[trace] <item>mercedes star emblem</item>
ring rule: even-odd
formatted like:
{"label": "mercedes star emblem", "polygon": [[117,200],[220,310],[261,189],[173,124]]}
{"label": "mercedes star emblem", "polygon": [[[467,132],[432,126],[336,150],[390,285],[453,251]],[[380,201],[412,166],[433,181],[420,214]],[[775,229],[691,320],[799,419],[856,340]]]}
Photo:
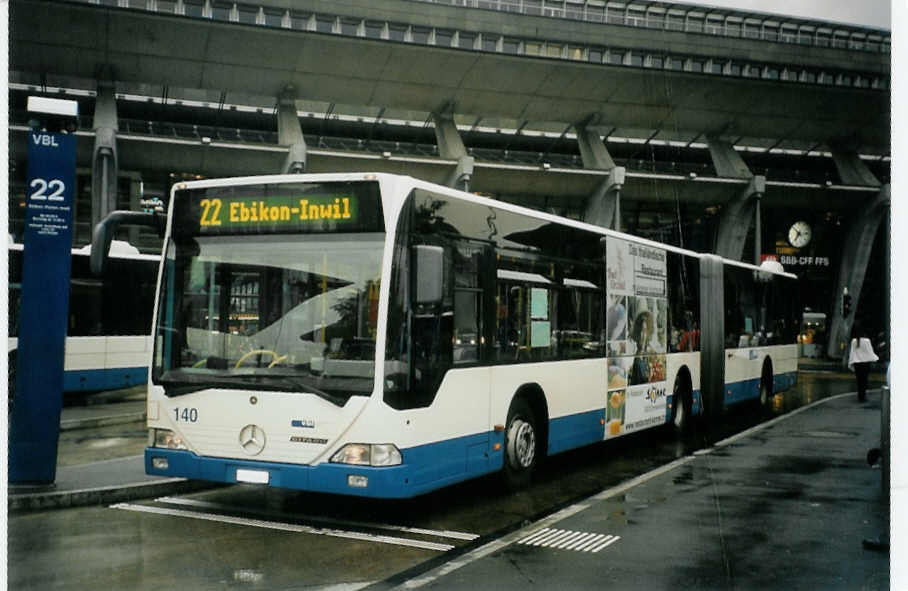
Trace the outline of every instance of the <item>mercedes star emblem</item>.
{"label": "mercedes star emblem", "polygon": [[258,425],[250,424],[242,428],[239,434],[239,443],[247,454],[254,456],[262,452],[265,446],[266,440],[265,433]]}

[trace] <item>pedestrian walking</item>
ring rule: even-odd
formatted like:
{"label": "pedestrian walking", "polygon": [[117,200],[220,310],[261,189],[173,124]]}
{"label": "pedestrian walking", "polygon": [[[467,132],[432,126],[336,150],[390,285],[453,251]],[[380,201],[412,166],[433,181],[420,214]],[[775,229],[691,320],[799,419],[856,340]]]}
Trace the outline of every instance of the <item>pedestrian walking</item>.
{"label": "pedestrian walking", "polygon": [[867,337],[866,332],[856,327],[852,332],[854,336],[851,341],[849,359],[848,365],[855,373],[857,385],[857,394],[860,401],[866,400],[866,396],[870,366],[874,362],[878,360],[878,356],[874,352],[870,339]]}

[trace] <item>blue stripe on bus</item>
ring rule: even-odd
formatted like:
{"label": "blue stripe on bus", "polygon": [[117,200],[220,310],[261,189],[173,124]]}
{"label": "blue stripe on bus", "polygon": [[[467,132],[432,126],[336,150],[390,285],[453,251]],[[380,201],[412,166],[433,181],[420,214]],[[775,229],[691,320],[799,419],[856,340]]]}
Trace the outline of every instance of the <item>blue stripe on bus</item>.
{"label": "blue stripe on bus", "polygon": [[[726,405],[736,404],[744,401],[758,399],[760,395],[760,387],[761,377],[747,380],[726,384],[725,391],[725,401]],[[796,383],[797,377],[796,371],[787,373],[777,374],[773,375],[773,394],[789,389]]]}
{"label": "blue stripe on bus", "polygon": [[[325,463],[314,466],[199,456],[189,451],[145,448],[145,471],[149,475],[172,476],[236,484],[236,470],[240,468],[269,472],[269,486],[319,492],[381,498],[409,498],[469,479],[500,470],[503,465],[504,433],[491,431],[442,441],[402,450],[403,465],[390,467],[367,467]],[[605,409],[599,409],[550,420],[549,427],[549,455],[604,440]],[[776,376],[774,387],[779,391],[789,387],[796,379],[795,373]],[[348,486],[348,477],[353,475],[368,477],[368,487],[360,488]],[[692,396],[692,412],[699,415],[702,407],[701,393],[698,389]],[[167,458],[168,470],[158,470],[152,464],[152,458]],[[750,381],[729,385],[728,389],[745,388]],[[499,450],[494,450],[494,444],[499,444]]]}
{"label": "blue stripe on bus", "polygon": [[[504,433],[492,431],[433,443],[402,450],[403,465],[391,467],[365,467],[326,463],[310,466],[246,460],[226,459],[199,456],[189,451],[145,448],[145,462],[146,474],[181,477],[236,484],[236,468],[268,471],[270,486],[321,492],[385,498],[408,498],[472,478],[500,470],[503,464]],[[604,410],[597,410],[551,420],[549,428],[549,454],[604,440]],[[369,480],[366,488],[351,487],[346,483],[349,475],[367,476]],[[153,468],[152,458],[167,458],[168,470]],[[493,447],[496,442],[499,446],[497,452]]]}
{"label": "blue stripe on bus", "polygon": [[[753,399],[759,398],[759,388],[760,378],[727,384],[726,389],[725,404],[730,405]],[[795,385],[797,381],[797,371],[774,375],[773,386],[773,393],[778,393],[787,390]],[[696,416],[702,413],[703,409],[701,390],[695,390],[692,396],[692,414]],[[672,396],[668,395],[665,420],[670,421],[671,413]]]}
{"label": "blue stripe on bus", "polygon": [[548,454],[554,454],[574,448],[604,440],[604,432],[605,408],[558,418],[551,420],[549,425]]}
{"label": "blue stripe on bus", "polygon": [[117,368],[90,370],[72,370],[64,372],[63,391],[68,392],[113,389],[124,388],[147,383],[148,367],[130,367],[128,368]]}

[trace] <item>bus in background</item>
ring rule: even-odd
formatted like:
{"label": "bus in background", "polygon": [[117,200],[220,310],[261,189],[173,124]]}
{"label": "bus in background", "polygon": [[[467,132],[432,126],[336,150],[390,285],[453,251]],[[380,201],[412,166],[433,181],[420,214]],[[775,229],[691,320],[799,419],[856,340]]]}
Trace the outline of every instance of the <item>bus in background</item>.
{"label": "bus in background", "polygon": [[816,359],[824,355],[826,339],[826,314],[821,312],[815,312],[807,308],[803,311],[800,332],[798,340],[801,348],[799,356]]}
{"label": "bus in background", "polygon": [[[64,393],[118,389],[147,383],[147,368],[151,353],[151,329],[155,291],[161,256],[139,254],[138,250],[126,243],[114,241],[104,277],[95,277],[89,270],[89,248],[72,249],[69,314],[64,364]],[[8,246],[9,274],[8,292],[9,312],[8,353],[9,369],[9,392],[14,393],[17,358],[19,308],[22,280],[23,244],[12,244]]]}
{"label": "bus in background", "polygon": [[[725,405],[768,398],[796,382],[798,326],[795,277],[776,268],[757,267],[689,251],[409,178],[384,174],[320,174],[237,178],[179,183],[173,189],[156,304],[147,410],[150,444],[144,455],[148,474],[376,497],[411,497],[473,477],[498,471],[511,488],[527,484],[542,458],[576,447],[667,424],[682,430],[696,414],[719,422]],[[104,230],[94,237],[96,246],[104,243]]]}

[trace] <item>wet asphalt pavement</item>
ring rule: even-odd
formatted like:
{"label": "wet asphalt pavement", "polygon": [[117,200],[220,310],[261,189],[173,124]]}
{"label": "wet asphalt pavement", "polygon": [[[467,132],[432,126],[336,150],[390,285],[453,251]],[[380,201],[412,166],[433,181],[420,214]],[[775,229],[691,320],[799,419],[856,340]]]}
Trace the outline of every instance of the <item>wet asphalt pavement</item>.
{"label": "wet asphalt pavement", "polygon": [[[557,456],[546,464],[531,487],[518,493],[503,493],[494,478],[483,478],[408,501],[374,501],[234,485],[105,506],[13,513],[8,521],[8,577],[10,589],[216,589],[295,589],[482,588],[751,589],[888,589],[888,554],[863,550],[860,540],[881,534],[889,516],[881,497],[880,472],[865,465],[865,451],[879,443],[879,392],[874,390],[866,404],[851,396],[830,400],[767,425],[753,409],[730,411],[722,431],[708,434],[711,442],[745,432],[739,439],[705,449],[704,430],[678,440],[662,432],[639,434]],[[134,422],[61,433],[60,463],[106,460],[110,455],[140,453],[145,444],[144,425]],[[777,416],[836,394],[853,391],[853,378],[846,374],[802,372],[797,388],[775,398],[772,415]]]}

